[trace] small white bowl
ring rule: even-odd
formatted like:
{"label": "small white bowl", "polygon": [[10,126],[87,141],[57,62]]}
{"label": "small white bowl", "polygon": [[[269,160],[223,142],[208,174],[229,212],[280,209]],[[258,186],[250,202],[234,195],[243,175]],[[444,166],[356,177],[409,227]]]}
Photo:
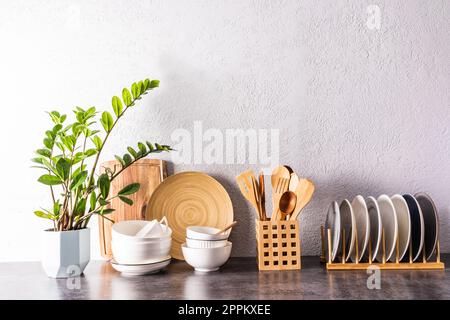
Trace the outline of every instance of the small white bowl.
{"label": "small white bowl", "polygon": [[139,220],[129,220],[125,221],[121,221],[113,224],[112,229],[112,239],[125,239],[139,241],[143,239],[154,239],[171,238],[172,230],[168,226],[161,224],[160,225],[163,231],[162,235],[155,237],[138,237],[135,235],[144,228],[148,227],[148,225],[153,223],[151,221]]}
{"label": "small white bowl", "polygon": [[153,239],[147,240],[143,239],[139,239],[139,241],[122,239],[113,239],[111,242],[112,250],[115,261],[120,264],[140,264],[151,263],[169,255],[171,247],[171,237],[161,239]]}
{"label": "small white bowl", "polygon": [[223,247],[227,245],[227,239],[221,240],[201,240],[186,238],[186,241],[187,247],[192,248],[214,248]]}
{"label": "small white bowl", "polygon": [[203,272],[208,272],[217,271],[220,267],[226,263],[230,256],[232,247],[232,243],[228,242],[226,246],[222,247],[214,248],[190,248],[183,244],[182,249],[183,255],[187,263],[193,267],[196,271]]}
{"label": "small white bowl", "polygon": [[224,233],[219,234],[215,234],[221,230],[216,228],[211,227],[197,226],[191,226],[186,229],[186,233],[187,237],[188,238],[196,240],[224,240],[228,239],[229,235],[229,231]]}

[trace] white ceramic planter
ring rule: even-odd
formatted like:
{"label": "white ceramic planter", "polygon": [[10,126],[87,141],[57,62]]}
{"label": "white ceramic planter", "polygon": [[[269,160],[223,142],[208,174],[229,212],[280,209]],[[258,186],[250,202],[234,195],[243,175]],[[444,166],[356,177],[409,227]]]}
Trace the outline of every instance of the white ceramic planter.
{"label": "white ceramic planter", "polygon": [[46,230],[43,234],[42,251],[42,266],[49,277],[56,278],[67,278],[81,275],[89,262],[90,258],[90,230],[87,228],[79,230],[58,232]]}

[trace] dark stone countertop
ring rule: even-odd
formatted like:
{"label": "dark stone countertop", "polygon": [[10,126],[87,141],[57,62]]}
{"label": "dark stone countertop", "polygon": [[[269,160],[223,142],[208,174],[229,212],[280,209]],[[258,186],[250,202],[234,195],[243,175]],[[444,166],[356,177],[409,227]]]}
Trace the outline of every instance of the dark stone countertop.
{"label": "dark stone countertop", "polygon": [[442,259],[446,264],[446,270],[425,271],[421,270],[414,271],[394,270],[381,271],[381,289],[368,289],[367,284],[368,274],[364,271],[326,271],[319,261],[317,257],[302,257],[302,270],[294,271],[258,271],[255,258],[232,258],[220,271],[208,274],[197,274],[186,263],[177,261],[170,264],[165,271],[153,275],[133,277],[125,277],[115,271],[106,261],[91,261],[84,274],[79,280],[80,289],[70,289],[76,279],[52,279],[47,277],[38,262],[26,262],[0,263],[0,299],[179,299],[281,299],[285,300],[296,299],[450,299],[450,274],[448,270],[450,263],[450,255],[446,254]]}

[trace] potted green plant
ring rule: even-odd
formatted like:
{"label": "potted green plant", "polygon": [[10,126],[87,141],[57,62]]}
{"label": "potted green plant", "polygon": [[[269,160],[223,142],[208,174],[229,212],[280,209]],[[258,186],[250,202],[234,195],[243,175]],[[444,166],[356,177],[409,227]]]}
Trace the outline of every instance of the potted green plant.
{"label": "potted green plant", "polygon": [[[90,259],[90,233],[87,227],[90,219],[94,214],[110,220],[107,215],[115,210],[107,207],[112,199],[118,198],[130,206],[134,203],[128,196],[138,191],[141,186],[137,183],[130,184],[114,195],[110,195],[110,184],[123,171],[135,162],[153,153],[172,150],[169,146],[156,143],[139,142],[136,149],[128,147],[124,156],[114,156],[122,165],[116,172],[109,170],[97,176],[96,171],[100,156],[113,129],[126,112],[139,100],[151,90],[159,86],[159,81],[146,79],[132,84],[131,89],[123,88],[121,99],[117,96],[112,97],[113,114],[105,110],[99,118],[95,107],[84,109],[76,107],[74,111],[75,120],[71,123],[66,125],[67,116],[56,111],[48,112],[53,123],[51,129],[45,131],[44,146],[36,151],[37,157],[32,160],[36,168],[46,171],[38,178],[39,182],[49,187],[51,198],[51,206],[34,212],[36,216],[52,221],[52,227],[44,232],[42,264],[48,276],[62,278],[82,274]],[[102,129],[97,131],[99,121]]]}

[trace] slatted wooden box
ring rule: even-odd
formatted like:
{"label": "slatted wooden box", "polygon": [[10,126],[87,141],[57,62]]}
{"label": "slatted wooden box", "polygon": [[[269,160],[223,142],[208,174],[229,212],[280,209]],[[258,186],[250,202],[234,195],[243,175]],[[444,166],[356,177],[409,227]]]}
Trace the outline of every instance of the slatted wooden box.
{"label": "slatted wooden box", "polygon": [[258,257],[258,264],[259,270],[296,270],[301,269],[301,249],[300,244],[299,221],[266,221],[256,220],[256,233]]}

